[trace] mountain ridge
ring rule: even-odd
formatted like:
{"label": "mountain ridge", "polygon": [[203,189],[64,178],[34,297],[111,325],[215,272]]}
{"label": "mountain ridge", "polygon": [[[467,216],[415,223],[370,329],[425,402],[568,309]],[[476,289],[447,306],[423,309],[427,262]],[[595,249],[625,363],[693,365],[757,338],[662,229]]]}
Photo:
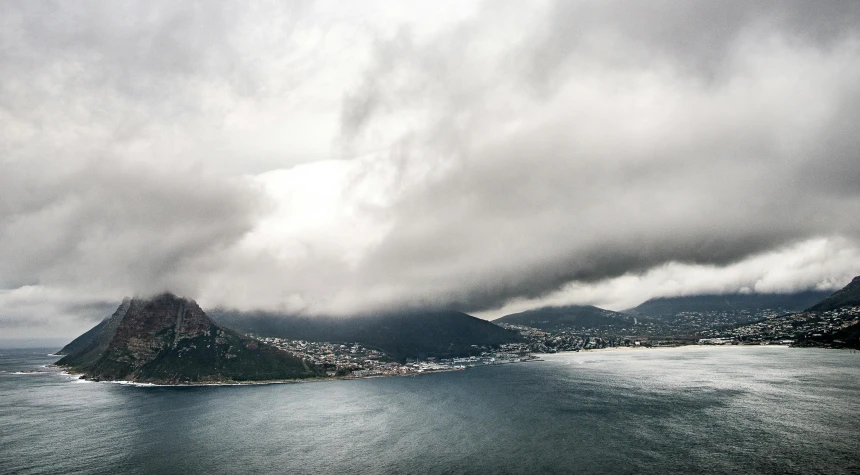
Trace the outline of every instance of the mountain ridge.
{"label": "mountain ridge", "polygon": [[848,306],[860,306],[860,276],[855,276],[846,286],[830,295],[821,301],[808,308],[807,311],[823,311],[832,310]]}
{"label": "mountain ridge", "polygon": [[800,311],[827,297],[830,293],[826,291],[811,290],[785,294],[772,293],[732,294],[706,294],[687,296],[652,298],[633,308],[622,311],[630,315],[662,319],[671,318],[683,312],[752,312],[765,309],[781,310],[787,313]]}
{"label": "mountain ridge", "polygon": [[520,325],[536,328],[547,331],[556,331],[602,327],[623,327],[637,325],[637,318],[620,312],[616,312],[589,305],[569,305],[567,306],[548,306],[507,315],[494,319],[493,323],[502,323]]}

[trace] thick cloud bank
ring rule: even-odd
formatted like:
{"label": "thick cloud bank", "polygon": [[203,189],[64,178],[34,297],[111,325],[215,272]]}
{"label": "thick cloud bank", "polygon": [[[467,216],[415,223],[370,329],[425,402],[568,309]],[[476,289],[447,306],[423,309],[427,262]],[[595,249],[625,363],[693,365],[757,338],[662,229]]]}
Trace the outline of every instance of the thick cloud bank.
{"label": "thick cloud bank", "polygon": [[853,2],[647,2],[556,2],[524,4],[509,2],[347,6],[323,3],[280,10],[234,2],[187,9],[168,3],[111,3],[90,9],[35,2],[6,2],[0,10],[0,289],[0,326],[18,336],[51,325],[58,334],[74,326],[65,316],[96,318],[104,305],[125,295],[171,289],[212,305],[338,314],[394,306],[447,306],[486,315],[548,303],[592,303],[621,309],[651,297],[701,292],[776,291],[839,287],[860,271],[860,134],[860,11]]}

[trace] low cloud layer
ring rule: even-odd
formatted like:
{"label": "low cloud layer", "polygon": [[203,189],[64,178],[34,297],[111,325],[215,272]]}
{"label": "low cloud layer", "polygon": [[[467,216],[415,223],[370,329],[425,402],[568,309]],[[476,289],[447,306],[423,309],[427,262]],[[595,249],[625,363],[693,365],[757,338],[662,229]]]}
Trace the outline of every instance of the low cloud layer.
{"label": "low cloud layer", "polygon": [[852,2],[737,2],[733,6],[703,2],[610,3],[586,2],[417,4],[410,9],[377,3],[351,7],[322,3],[280,10],[225,2],[203,8],[116,3],[88,10],[32,1],[0,5],[0,190],[0,327],[17,337],[38,331],[59,335],[90,324],[107,303],[129,295],[170,289],[211,305],[334,314],[404,306],[450,306],[488,317],[541,304],[592,303],[618,309],[652,297],[706,292],[779,291],[840,287],[860,270],[860,137],[853,130],[860,119],[860,14]]}
{"label": "low cloud layer", "polygon": [[860,259],[860,249],[839,239],[814,239],[750,257],[735,263],[723,266],[670,262],[650,269],[645,273],[628,274],[594,283],[572,282],[549,294],[536,298],[512,298],[500,308],[476,312],[477,316],[490,319],[543,306],[560,306],[572,303],[597,305],[603,308],[620,311],[631,308],[651,298],[710,294],[754,293],[789,293],[807,290],[830,290],[844,286],[846,277],[857,273],[857,264]]}

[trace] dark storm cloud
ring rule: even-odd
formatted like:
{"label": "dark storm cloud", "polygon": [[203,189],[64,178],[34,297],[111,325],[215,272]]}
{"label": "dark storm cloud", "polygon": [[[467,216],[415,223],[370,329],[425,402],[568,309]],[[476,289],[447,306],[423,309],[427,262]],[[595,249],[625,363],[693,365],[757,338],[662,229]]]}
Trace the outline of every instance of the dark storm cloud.
{"label": "dark storm cloud", "polygon": [[77,81],[55,86],[78,87],[87,86],[109,88],[134,98],[147,100],[148,106],[168,99],[174,108],[190,105],[176,102],[186,83],[200,77],[210,80],[215,77],[241,92],[252,93],[257,86],[257,71],[244,62],[248,56],[237,40],[236,24],[248,12],[241,3],[227,2],[198,3],[182,5],[172,2],[122,2],[84,2],[73,5],[62,2],[8,2],[1,6],[4,44],[16,46],[0,49],[6,80],[35,72],[52,75],[53,79],[62,80],[64,75],[74,75]]}
{"label": "dark storm cloud", "polygon": [[59,285],[74,284],[83,288],[109,289],[118,294],[132,294],[137,291],[153,291],[178,287],[184,291],[193,290],[194,274],[214,266],[219,251],[242,237],[252,226],[257,202],[254,195],[242,183],[129,165],[118,165],[106,159],[85,161],[78,166],[62,171],[54,169],[51,161],[39,160],[0,165],[0,182],[4,198],[0,211],[0,239],[4,244],[0,250],[0,288],[15,288],[26,284]]}
{"label": "dark storm cloud", "polygon": [[[279,93],[285,81],[272,85],[268,71],[258,67],[259,55],[277,54],[276,42],[290,37],[292,24],[301,16],[301,3],[266,15],[241,3],[105,2],[4,2],[0,7],[0,185],[0,290],[42,285],[53,290],[50,298],[59,301],[75,294],[111,299],[126,295],[167,289],[194,294],[200,281],[221,261],[224,249],[238,241],[253,227],[264,201],[246,178],[228,176],[223,172],[244,161],[254,167],[252,153],[224,156],[229,147],[224,127],[225,116],[249,97],[251,102]],[[252,45],[247,42],[247,22],[277,28],[269,37]],[[85,313],[83,308],[67,307],[69,313]]]}
{"label": "dark storm cloud", "polygon": [[667,59],[686,72],[699,74],[708,79],[725,79],[732,76],[731,65],[725,63],[733,47],[740,41],[763,34],[762,40],[772,33],[788,36],[799,45],[827,48],[855,34],[860,17],[860,8],[853,2],[766,1],[750,2],[739,0],[721,2],[696,1],[692,2],[665,1],[620,3],[616,2],[555,2],[547,21],[547,28],[536,35],[535,40],[524,53],[530,67],[530,80],[540,84],[552,80],[553,76],[570,64],[569,59],[579,54],[601,54],[608,63],[645,65]]}
{"label": "dark storm cloud", "polygon": [[[860,137],[850,131],[857,119],[860,64],[860,11],[854,2],[819,4],[789,2],[724,4],[709,2],[560,2],[494,64],[466,54],[486,40],[481,29],[463,27],[418,45],[398,35],[377,51],[378,60],[365,83],[344,102],[344,117],[362,117],[361,127],[370,127],[369,110],[384,118],[382,105],[420,103],[428,113],[427,125],[407,132],[422,158],[455,156],[455,165],[444,177],[410,193],[394,207],[395,227],[360,269],[368,288],[383,287],[390,296],[409,304],[438,304],[473,310],[496,307],[513,298],[541,296],[571,281],[596,282],[630,273],[639,273],[668,262],[726,265],[755,254],[819,236],[843,236],[860,240],[860,221],[850,218],[860,211]],[[464,89],[474,94],[461,101]],[[480,67],[496,73],[482,76]]]}
{"label": "dark storm cloud", "polygon": [[[270,154],[282,135],[270,122],[284,104],[283,97],[303,79],[299,73],[283,80],[281,55],[292,46],[292,26],[303,16],[303,3],[267,10],[241,2],[178,4],[171,2],[86,2],[75,4],[36,1],[0,3],[0,283],[0,313],[9,319],[50,319],[77,316],[89,322],[103,303],[129,295],[167,290],[195,295],[206,277],[225,260],[225,251],[251,231],[267,203],[244,172],[283,166],[282,153]],[[247,127],[244,113],[266,100],[269,117]],[[264,37],[253,35],[260,27],[269,29]],[[75,326],[59,322],[51,331]]]}
{"label": "dark storm cloud", "polygon": [[761,272],[732,262],[768,263],[797,251],[803,269],[836,252],[815,278],[790,266],[764,280],[769,289],[837,283],[850,266],[827,270],[860,241],[860,139],[854,130],[860,118],[860,12],[852,2],[486,2],[477,11],[459,1],[440,9],[437,2],[400,4],[291,3],[285,6],[240,2],[80,2],[20,2],[0,3],[0,314],[20,331],[21,317],[61,322],[55,315],[79,315],[89,323],[105,301],[167,289],[224,306],[343,314],[383,307],[432,304],[474,311],[549,293],[572,283],[608,285],[615,276],[639,275],[683,281],[687,263],[720,266],[719,286],[711,285],[697,269],[698,289],[754,288]]}

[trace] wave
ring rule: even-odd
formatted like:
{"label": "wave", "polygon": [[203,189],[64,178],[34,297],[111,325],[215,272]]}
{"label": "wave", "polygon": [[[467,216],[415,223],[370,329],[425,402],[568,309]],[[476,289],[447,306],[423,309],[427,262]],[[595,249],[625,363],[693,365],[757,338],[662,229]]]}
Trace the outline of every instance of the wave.
{"label": "wave", "polygon": [[139,387],[149,387],[170,386],[168,385],[162,385],[151,383],[143,383],[131,381],[123,380],[119,380],[115,381],[106,381],[104,382],[115,384],[125,385]]}
{"label": "wave", "polygon": [[57,374],[69,378],[76,382],[92,382],[87,380],[83,379],[82,375],[77,374],[73,374],[66,371],[59,371],[55,373]]}

